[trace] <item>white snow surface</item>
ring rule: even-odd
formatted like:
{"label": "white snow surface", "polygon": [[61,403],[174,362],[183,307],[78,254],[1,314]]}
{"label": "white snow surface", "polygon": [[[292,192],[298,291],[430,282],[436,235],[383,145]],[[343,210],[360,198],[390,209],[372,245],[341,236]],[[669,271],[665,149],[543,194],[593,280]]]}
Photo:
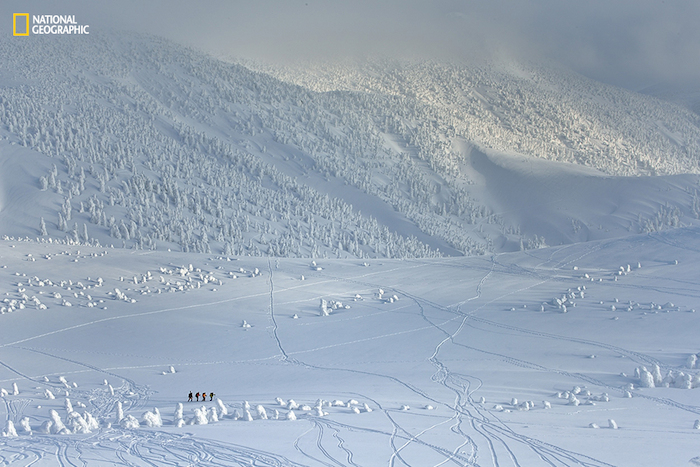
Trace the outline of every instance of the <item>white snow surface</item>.
{"label": "white snow surface", "polygon": [[[679,466],[700,463],[700,341],[700,278],[699,116],[675,105],[539,66],[494,64],[471,68],[454,65],[373,63],[355,68],[259,71],[214,59],[156,38],[94,35],[62,40],[0,41],[5,66],[0,72],[0,418],[0,465],[437,466]],[[216,396],[188,402],[189,392]]]}
{"label": "white snow surface", "polygon": [[[27,301],[27,307],[0,314],[0,388],[19,387],[19,395],[4,395],[1,415],[16,425],[27,416],[34,434],[0,438],[0,460],[7,465],[53,465],[81,459],[89,465],[165,465],[196,458],[203,465],[216,458],[217,465],[522,465],[685,465],[698,454],[699,390],[670,387],[640,388],[633,371],[640,366],[695,375],[699,371],[687,368],[688,355],[698,353],[698,320],[700,241],[699,228],[682,229],[491,256],[404,260],[319,260],[320,270],[311,270],[304,259],[231,258],[212,255],[74,247],[13,240],[0,241],[0,291],[3,303]],[[173,406],[183,401],[185,421],[195,420],[197,411],[218,409],[218,402],[186,402],[188,391],[214,393],[224,401],[230,414],[245,413],[243,401],[272,413],[282,400],[294,399],[301,405],[322,407],[323,418],[314,411],[296,411],[298,420],[261,419],[255,410],[250,422],[219,412],[218,422],[179,426],[171,414]],[[193,287],[180,291],[157,280],[126,284],[121,277],[159,275],[161,268],[188,270],[190,265],[224,281],[217,288]],[[36,434],[53,410],[65,421],[65,398],[92,415],[101,427],[89,434]],[[323,317],[318,314],[319,296],[353,304]],[[143,413],[157,408],[163,416],[161,427],[132,426]],[[563,314],[551,299],[579,293],[585,287],[585,298],[567,298],[576,305]],[[226,280],[227,270],[259,268],[258,276]],[[73,295],[74,306],[66,309],[51,292]],[[371,408],[370,412],[332,403],[346,399]],[[115,300],[112,290],[118,287],[137,302]],[[375,295],[379,288],[400,299],[391,303]],[[124,406],[123,429],[116,419],[118,401]],[[31,297],[38,297],[48,309],[32,306]],[[45,390],[56,392],[56,400],[45,399]],[[114,396],[104,384],[105,378],[114,388]],[[88,307],[87,294],[98,306]],[[240,328],[243,318],[253,326]],[[613,418],[618,430],[607,428]]]}

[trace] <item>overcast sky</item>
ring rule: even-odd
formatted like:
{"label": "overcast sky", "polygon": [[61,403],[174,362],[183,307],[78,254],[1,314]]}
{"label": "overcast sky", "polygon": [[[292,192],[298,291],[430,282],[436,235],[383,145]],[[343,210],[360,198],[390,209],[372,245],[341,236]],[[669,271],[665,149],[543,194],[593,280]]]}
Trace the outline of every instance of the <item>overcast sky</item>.
{"label": "overcast sky", "polygon": [[553,59],[593,78],[634,89],[661,82],[700,83],[700,0],[372,0],[188,0],[54,1],[50,2],[2,0],[1,10],[7,26],[13,12],[75,14],[77,22],[91,24],[91,34],[98,34],[102,28],[132,29],[159,35],[218,54],[277,61],[316,58],[326,60],[337,57],[379,55],[410,57],[467,58],[478,56],[502,56]]}

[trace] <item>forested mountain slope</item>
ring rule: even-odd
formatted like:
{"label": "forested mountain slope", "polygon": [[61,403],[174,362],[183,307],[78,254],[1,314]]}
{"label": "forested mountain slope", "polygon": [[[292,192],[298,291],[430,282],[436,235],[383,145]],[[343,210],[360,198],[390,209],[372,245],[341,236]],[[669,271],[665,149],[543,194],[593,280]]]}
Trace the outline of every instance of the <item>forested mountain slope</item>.
{"label": "forested mountain slope", "polygon": [[[563,219],[548,226],[524,221],[526,212],[507,203],[513,196],[530,208],[542,195],[539,179],[518,177],[519,184],[502,184],[484,162],[529,156],[596,168],[602,184],[595,193],[599,198],[616,189],[623,176],[697,173],[700,138],[698,116],[675,105],[607,86],[553,69],[508,65],[468,66],[371,62],[353,67],[330,66],[305,72],[283,69],[257,71],[243,65],[228,63],[154,37],[96,36],[0,42],[7,66],[0,73],[1,234],[82,243],[97,243],[143,249],[171,249],[222,254],[306,257],[420,257],[482,253],[586,240],[578,231],[594,231],[593,223],[615,225],[614,229],[600,228],[603,237],[689,224],[700,214],[695,174],[677,178],[640,178],[624,196],[635,198],[654,189],[662,195],[626,204],[630,209],[589,212],[592,202],[573,212],[556,208]],[[548,217],[547,207],[539,203],[539,213]],[[547,168],[556,176],[561,166]]]}

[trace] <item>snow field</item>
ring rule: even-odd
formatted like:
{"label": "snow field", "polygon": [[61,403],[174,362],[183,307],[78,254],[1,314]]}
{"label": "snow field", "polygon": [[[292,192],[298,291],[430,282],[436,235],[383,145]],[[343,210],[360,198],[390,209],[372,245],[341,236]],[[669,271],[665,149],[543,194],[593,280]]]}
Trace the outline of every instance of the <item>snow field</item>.
{"label": "snow field", "polygon": [[[2,450],[6,462],[18,462],[21,449],[44,461],[57,444],[87,452],[123,451],[113,434],[145,447],[159,439],[179,439],[177,453],[193,449],[180,436],[192,436],[209,452],[237,458],[251,453],[311,466],[330,460],[359,465],[386,462],[437,464],[449,459],[468,464],[509,465],[509,458],[527,465],[574,458],[594,465],[686,461],[696,456],[692,441],[699,412],[695,390],[676,386],[644,388],[634,368],[698,375],[688,355],[696,355],[697,304],[700,293],[692,272],[698,249],[694,228],[671,232],[489,257],[395,261],[319,260],[312,271],[307,260],[271,260],[162,252],[157,256],[83,246],[76,264],[77,250],[34,242],[0,241],[0,279],[9,299],[21,300],[21,293],[46,297],[47,309],[28,307],[2,315],[0,385],[4,390],[5,411],[18,436],[6,424]],[[75,434],[53,441],[35,436],[57,421],[52,409],[71,433],[90,431],[102,442],[90,448]],[[82,291],[107,304],[107,309],[89,306],[81,295],[72,307],[59,306],[59,299],[40,291],[53,289],[62,295]],[[186,403],[189,390],[215,392],[220,402]],[[319,302],[350,304],[321,317]],[[639,454],[633,447],[662,439],[654,453]],[[563,314],[552,297],[577,303]],[[114,288],[138,301],[115,300]],[[182,416],[176,416],[178,402],[183,404]]]}

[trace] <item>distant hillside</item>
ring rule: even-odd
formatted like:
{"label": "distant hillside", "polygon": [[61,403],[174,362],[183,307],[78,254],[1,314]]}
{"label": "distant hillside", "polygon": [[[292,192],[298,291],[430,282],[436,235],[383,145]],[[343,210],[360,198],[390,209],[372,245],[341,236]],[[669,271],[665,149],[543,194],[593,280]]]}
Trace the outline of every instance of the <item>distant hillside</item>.
{"label": "distant hillside", "polygon": [[379,93],[408,98],[429,108],[429,119],[411,121],[418,128],[429,126],[433,133],[464,138],[485,148],[519,153],[544,159],[586,165],[611,175],[628,176],[700,173],[700,117],[684,106],[693,97],[697,100],[697,91],[674,94],[677,99],[666,99],[672,92],[668,89],[651,89],[644,95],[595,81],[556,66],[500,60],[469,65],[422,62],[417,63],[377,60],[366,62],[317,65],[310,63],[297,67],[277,67],[249,64],[284,80],[322,92],[342,90]]}
{"label": "distant hillside", "polygon": [[[595,201],[579,203],[577,213],[559,205],[556,220],[544,228],[527,214],[537,205],[537,214],[549,219],[547,207],[539,203],[541,179],[516,176],[517,183],[502,184],[485,160],[505,168],[503,161],[521,154],[593,167],[606,185],[596,191],[598,200],[619,184],[610,176],[697,173],[700,138],[697,115],[672,104],[607,86],[552,69],[496,65],[469,68],[454,65],[369,63],[351,68],[255,71],[239,64],[228,63],[154,37],[92,36],[1,41],[0,49],[6,65],[0,73],[0,234],[148,249],[164,249],[232,255],[263,255],[297,257],[381,257],[402,258],[485,253],[660,229],[691,223],[700,213],[696,175],[681,179],[642,179],[624,194],[626,210],[600,211]],[[592,231],[594,222],[602,234],[583,237],[577,232]],[[664,196],[643,198],[652,186]],[[550,166],[545,172],[556,177],[560,166]],[[514,192],[521,182],[529,188]]]}

